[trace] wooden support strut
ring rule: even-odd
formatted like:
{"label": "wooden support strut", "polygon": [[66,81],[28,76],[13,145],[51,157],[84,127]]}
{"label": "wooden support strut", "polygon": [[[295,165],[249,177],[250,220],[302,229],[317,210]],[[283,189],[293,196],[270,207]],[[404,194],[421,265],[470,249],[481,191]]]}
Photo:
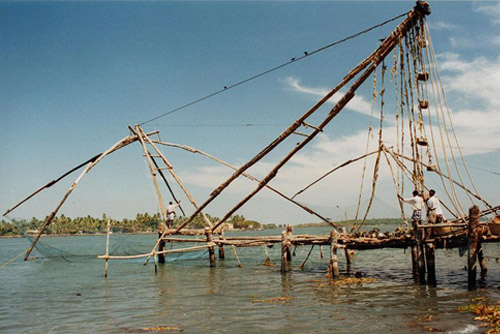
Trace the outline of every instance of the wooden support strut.
{"label": "wooden support strut", "polygon": [[[394,47],[397,40],[416,24],[420,18],[429,14],[428,5],[425,1],[419,1],[413,10],[408,13],[408,17],[391,33],[372,54],[360,63],[344,77],[342,81],[302,116],[294,122],[285,130],[270,144],[241,167],[229,178],[211,193],[209,197],[177,230],[181,229],[192,221],[197,215],[202,210],[209,204],[226,188],[245,171],[259,161],[289,136],[302,125],[304,121],[316,111],[336,93],[361,72],[365,68],[370,65],[363,75],[358,79],[348,92],[340,99],[332,110],[323,124],[317,127],[317,129],[305,139],[289,157],[282,162],[286,163],[294,154],[317,135],[324,127],[354,96],[354,91],[365,81],[378,65],[391,51]],[[262,183],[262,187],[266,185],[272,178],[266,177]],[[269,175],[275,174],[274,169]],[[218,223],[222,224],[225,220]]]}

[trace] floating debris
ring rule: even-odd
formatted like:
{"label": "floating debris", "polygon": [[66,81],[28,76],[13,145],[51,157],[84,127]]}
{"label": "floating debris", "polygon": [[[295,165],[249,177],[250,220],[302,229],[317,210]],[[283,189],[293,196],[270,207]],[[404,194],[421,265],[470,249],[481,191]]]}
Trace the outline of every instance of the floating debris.
{"label": "floating debris", "polygon": [[491,334],[500,334],[500,303],[491,304],[485,297],[479,297],[471,300],[472,304],[464,306],[458,308],[458,311],[463,312],[470,312],[476,315],[473,320],[483,322],[488,324],[491,328],[484,333]]}
{"label": "floating debris", "polygon": [[283,296],[281,297],[277,297],[265,299],[255,299],[250,302],[254,303],[285,303],[294,298],[289,296]]}

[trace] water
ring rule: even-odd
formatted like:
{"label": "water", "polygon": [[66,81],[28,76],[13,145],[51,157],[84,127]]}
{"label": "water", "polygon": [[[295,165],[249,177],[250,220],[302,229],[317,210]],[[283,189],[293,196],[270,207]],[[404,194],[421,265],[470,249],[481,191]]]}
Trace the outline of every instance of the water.
{"label": "water", "polygon": [[[295,250],[291,271],[284,275],[280,274],[279,257],[279,245],[269,249],[269,255],[276,266],[262,266],[266,257],[264,247],[237,249],[243,266],[239,267],[231,249],[226,247],[226,260],[217,260],[217,268],[209,268],[207,254],[190,254],[189,258],[161,265],[155,276],[153,264],[144,267],[143,260],[111,261],[108,280],[104,278],[104,261],[97,259],[93,255],[104,253],[105,236],[87,236],[83,237],[57,237],[42,239],[45,243],[85,256],[51,259],[39,258],[25,263],[21,258],[0,269],[0,333],[261,333],[265,331],[277,333],[421,333],[435,328],[445,333],[479,333],[483,331],[473,319],[473,314],[457,312],[457,308],[471,303],[472,298],[485,297],[496,303],[500,296],[500,264],[495,261],[499,254],[499,244],[486,245],[488,273],[482,289],[472,292],[467,291],[466,257],[459,257],[458,250],[438,250],[436,259],[438,284],[436,288],[415,285],[412,280],[410,254],[398,249],[377,250],[357,252],[353,265],[353,271],[361,271],[366,277],[377,278],[377,282],[351,285],[331,285],[325,277],[328,258],[320,259],[318,246],[313,252],[303,270],[298,268],[307,255],[310,247],[300,247]],[[136,235],[124,237],[112,235],[111,246],[118,252],[150,251],[155,239],[155,235]],[[27,248],[30,243],[25,239],[0,239],[0,263],[4,263]],[[294,233],[327,234],[327,229],[294,230]],[[346,268],[342,252],[340,256],[341,273]],[[259,234],[271,234],[266,230]]]}

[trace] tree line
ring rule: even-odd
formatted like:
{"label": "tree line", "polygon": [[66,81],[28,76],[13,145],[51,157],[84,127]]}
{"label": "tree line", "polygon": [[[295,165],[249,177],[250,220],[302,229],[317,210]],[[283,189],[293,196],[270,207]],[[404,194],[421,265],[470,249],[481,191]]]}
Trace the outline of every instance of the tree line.
{"label": "tree line", "polygon": [[[48,235],[96,234],[101,233],[106,233],[107,229],[107,219],[105,214],[100,218],[91,217],[90,215],[83,217],[71,218],[63,214],[55,217],[44,233]],[[113,233],[147,233],[156,232],[160,223],[163,221],[160,214],[138,213],[134,219],[126,219],[120,220],[110,219],[110,223]],[[3,219],[0,223],[0,236],[21,236],[25,233],[36,233],[42,228],[44,221],[34,217],[30,219],[24,219],[11,224]],[[255,221],[246,219],[241,215],[236,215],[231,217],[227,222],[237,229],[250,229],[277,228],[281,226],[274,224],[261,224]],[[185,227],[194,229],[201,228],[205,226],[201,216],[199,215]],[[187,221],[188,217],[180,216],[174,219],[174,227],[178,226]],[[207,218],[214,224],[220,220],[219,218],[206,214]]]}

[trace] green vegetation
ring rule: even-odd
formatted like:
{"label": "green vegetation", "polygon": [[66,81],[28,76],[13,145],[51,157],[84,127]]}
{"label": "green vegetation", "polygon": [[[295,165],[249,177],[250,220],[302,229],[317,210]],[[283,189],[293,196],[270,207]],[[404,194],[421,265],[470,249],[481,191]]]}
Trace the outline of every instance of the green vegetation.
{"label": "green vegetation", "polygon": [[[64,215],[55,218],[47,228],[45,234],[50,235],[93,234],[106,232],[107,226],[105,215],[101,218],[95,218],[90,216],[84,217],[78,217],[73,219]],[[111,220],[112,231],[115,233],[149,233],[156,232],[159,224],[162,220],[159,213],[152,215],[145,213],[136,215],[135,219]],[[18,221],[14,224],[2,220],[0,223],[0,236],[21,236],[24,232],[37,233],[45,222],[34,217],[29,220]],[[227,221],[237,229],[249,229],[276,228],[276,224],[271,224],[263,225],[258,222],[246,219],[240,215],[236,215]],[[193,228],[191,229],[203,228],[205,225],[201,216],[197,216],[186,228]],[[181,216],[174,219],[174,227],[183,223],[189,218]],[[207,214],[207,218],[214,224],[219,221],[219,217],[213,217]]]}
{"label": "green vegetation", "polygon": [[[55,218],[45,231],[46,235],[90,234],[105,233],[107,228],[107,224],[104,214],[102,218],[95,218],[90,216],[84,217],[78,217],[73,219],[64,215]],[[159,213],[152,215],[145,213],[136,215],[135,219],[111,220],[112,231],[115,233],[149,233],[156,232],[159,224],[162,220]],[[44,222],[34,217],[29,220],[18,221],[15,225],[2,220],[0,223],[0,237],[15,236],[22,236],[23,232],[34,233],[40,230]],[[262,224],[256,221],[246,219],[241,215],[234,215],[226,222],[232,224],[234,228],[244,230],[285,228],[286,224]],[[388,219],[370,219],[365,222],[365,225],[374,226],[378,226],[386,224],[397,224],[401,223],[401,219],[386,218]],[[192,229],[203,228],[205,225],[201,216],[197,216],[187,227]],[[329,224],[323,222],[319,223],[311,223],[295,225],[296,228],[303,228],[326,227],[330,226]],[[189,218],[181,216],[174,219],[174,227],[183,223]],[[359,223],[361,220],[335,222],[340,226],[352,225],[354,223]],[[213,217],[207,214],[208,219],[214,224],[219,221],[219,217]]]}

